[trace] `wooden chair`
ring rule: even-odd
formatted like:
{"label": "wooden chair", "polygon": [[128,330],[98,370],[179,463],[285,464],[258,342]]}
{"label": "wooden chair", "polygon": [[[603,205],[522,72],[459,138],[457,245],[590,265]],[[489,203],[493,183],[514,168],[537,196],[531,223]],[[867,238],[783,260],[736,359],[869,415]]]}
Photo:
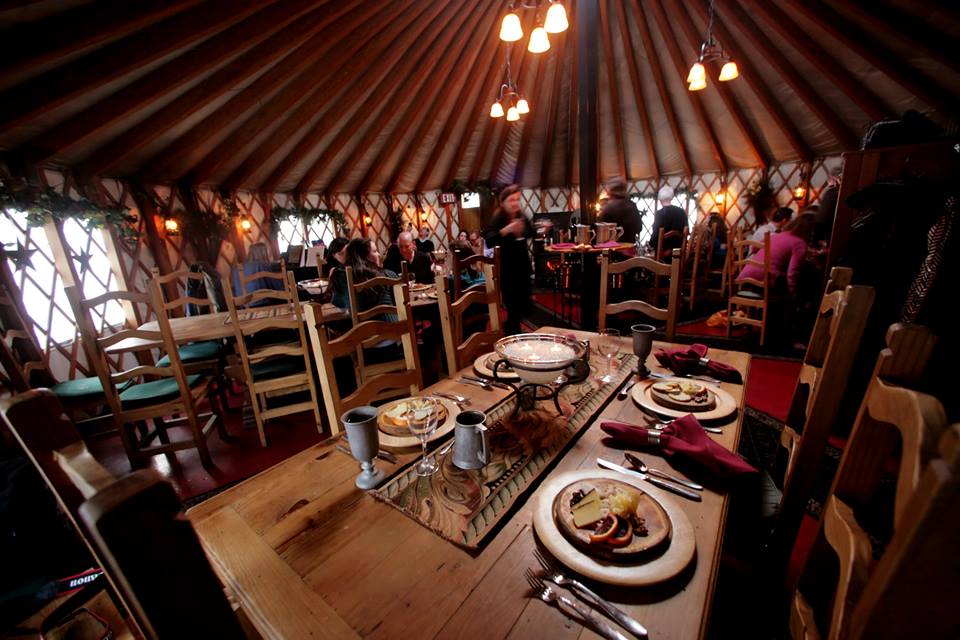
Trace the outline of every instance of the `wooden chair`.
{"label": "wooden chair", "polygon": [[[228,298],[230,318],[258,431],[261,445],[267,446],[264,423],[269,419],[305,411],[313,411],[318,431],[323,432],[308,344],[303,327],[303,314],[293,273],[263,272],[255,275],[260,278],[276,279],[282,282],[283,290],[263,289]],[[241,314],[256,314],[258,307],[237,311],[242,307],[265,299],[288,305],[292,312],[284,315],[269,315],[241,321]],[[309,392],[310,400],[270,407],[267,399],[304,391]],[[257,341],[256,335],[278,335],[284,339],[278,341]]]}
{"label": "wooden chair", "polygon": [[[734,257],[732,261],[730,284],[731,295],[728,299],[727,312],[727,338],[731,337],[733,325],[748,325],[760,328],[760,346],[765,344],[767,322],[769,313],[770,293],[770,234],[766,233],[763,241],[739,240],[733,244]],[[736,280],[737,276],[749,264],[762,269],[764,276],[760,279],[749,278],[740,281]],[[747,315],[743,316],[734,314],[742,308],[747,308]],[[760,262],[754,257],[763,249],[763,258]],[[749,312],[754,312],[760,317],[753,317]],[[743,287],[749,284],[753,289]]]}
{"label": "wooden chair", "polygon": [[[213,466],[206,439],[215,427],[223,439],[227,435],[216,403],[211,402],[212,413],[198,414],[197,404],[208,396],[211,378],[203,374],[185,374],[158,288],[153,286],[151,294],[135,292],[109,292],[88,300],[82,299],[76,288],[67,286],[65,291],[74,309],[87,357],[98,373],[131,466],[138,466],[151,456],[196,447],[203,466]],[[146,305],[158,320],[159,331],[120,328],[111,335],[98,336],[89,313],[111,302]],[[140,365],[114,373],[105,349],[128,338],[140,339],[157,343],[169,359],[167,365]],[[188,440],[170,441],[167,427],[186,423],[191,434]],[[155,429],[141,429],[139,437],[130,430],[134,424],[152,422]],[[182,416],[171,421],[165,418],[176,414]],[[123,355],[117,361],[117,368],[122,368]],[[143,376],[150,376],[153,380],[143,381]],[[158,439],[161,444],[153,445],[153,439]]]}
{"label": "wooden chair", "polygon": [[[639,312],[653,319],[665,321],[665,339],[671,341],[675,334],[680,302],[681,266],[681,249],[673,249],[671,262],[667,264],[645,257],[635,257],[619,262],[611,263],[608,249],[601,256],[600,296],[598,326],[601,331],[607,327],[607,316],[630,310]],[[655,277],[665,277],[670,280],[667,308],[660,308],[642,300],[627,300],[608,304],[608,285],[610,276],[627,272],[634,269],[640,269],[652,272]]]}
{"label": "wooden chair", "polygon": [[685,287],[689,292],[689,308],[692,312],[696,303],[698,292],[703,292],[707,288],[710,266],[712,257],[714,237],[710,226],[706,224],[701,224],[694,227],[691,233],[692,251],[692,260],[688,257],[687,261],[691,264],[689,279],[684,283],[689,285]]}
{"label": "wooden chair", "polygon": [[[437,284],[438,304],[443,335],[448,374],[452,375],[470,364],[479,356],[493,350],[493,345],[504,336],[500,320],[501,297],[500,292],[500,255],[498,246],[492,258],[475,255],[461,262],[460,265],[481,264],[484,272],[484,281],[464,289],[459,296],[451,292],[453,288],[447,278],[441,278]],[[479,328],[466,338],[467,327]],[[476,313],[481,306],[486,306],[486,314]],[[459,271],[455,270],[453,281],[459,280]]]}
{"label": "wooden chair", "polygon": [[55,396],[48,390],[33,390],[0,402],[2,417],[55,496],[61,508],[103,570],[115,596],[131,614],[143,637],[243,637],[247,634],[224,593],[189,522],[180,516],[181,506],[171,486],[151,471],[138,471],[118,481],[92,457]]}
{"label": "wooden chair", "polygon": [[[875,595],[866,614],[861,610],[857,619],[862,629],[874,626],[871,616],[879,613],[888,618],[897,610],[923,626],[926,614],[901,608],[905,605],[887,600],[891,589],[903,592],[906,585],[890,585],[892,565],[910,563],[914,559],[902,556],[903,548],[887,547],[880,559],[888,573],[878,575],[873,565],[871,542],[863,525],[865,508],[877,503],[879,483],[894,452],[900,451],[891,527],[895,539],[914,538],[908,548],[920,549],[923,542],[916,539],[915,522],[907,519],[912,501],[929,464],[937,457],[937,447],[947,428],[944,410],[937,399],[904,386],[918,383],[935,345],[935,336],[923,327],[913,325],[892,325],[887,335],[887,348],[882,351],[826,501],[818,530],[790,606],[790,630],[794,638],[845,638],[850,636],[852,617],[875,577],[886,584],[871,589]],[[955,553],[956,538],[945,544],[937,531],[936,515],[930,514],[926,523],[932,536],[925,542],[932,545],[940,538],[940,563],[948,562]],[[956,532],[956,510],[944,514]],[[893,609],[885,612],[873,607],[885,599]],[[911,637],[934,637],[912,629]],[[954,633],[956,629],[956,611],[950,611]],[[957,576],[953,574],[949,581],[956,593]],[[869,637],[891,637],[884,633]],[[899,556],[887,560],[891,552]]]}
{"label": "wooden chair", "polygon": [[[363,293],[379,289],[394,290],[396,285],[409,282],[413,278],[404,261],[402,265],[402,272],[397,278],[383,277],[372,278],[358,283],[355,280],[352,267],[345,268],[350,308],[351,321],[354,327],[362,323],[380,316],[394,314],[396,309],[394,304],[380,304],[361,310],[360,300]],[[383,373],[402,370],[406,362],[402,359],[396,359],[384,362],[367,363],[368,359],[377,352],[369,351],[378,341],[372,340],[358,347],[354,355],[355,372],[358,384]]]}
{"label": "wooden chair", "polygon": [[[658,235],[656,252],[653,258],[664,264],[669,264],[674,258],[674,251],[679,251],[680,274],[684,274],[685,270],[688,245],[687,230],[665,232],[660,228]],[[648,300],[655,306],[659,305],[662,297],[668,295],[673,281],[665,282],[663,275],[653,274],[653,285],[648,291]],[[667,246],[667,241],[676,238],[680,238],[680,248],[672,249]]]}
{"label": "wooden chair", "polygon": [[[474,290],[485,291],[486,266],[493,267],[495,281],[499,282],[500,273],[499,262],[499,247],[495,247],[493,256],[488,258],[481,254],[472,254],[465,258],[461,258],[457,251],[453,251],[453,299],[457,301],[464,292]],[[475,267],[484,273],[484,282],[477,282],[465,288],[462,276],[464,272],[475,271]]]}
{"label": "wooden chair", "polygon": [[[349,409],[367,404],[393,391],[409,392],[411,396],[417,394],[423,385],[416,340],[416,335],[411,311],[409,285],[399,284],[393,288],[396,305],[390,310],[398,319],[394,321],[374,319],[362,321],[344,334],[332,340],[328,338],[320,305],[310,303],[306,305],[307,324],[316,362],[323,367],[320,378],[322,391],[332,436],[340,432],[340,416]],[[390,339],[401,340],[404,357],[404,368],[399,371],[391,371],[359,382],[356,390],[348,396],[341,397],[334,368],[334,360],[339,357],[352,356],[358,347],[371,342],[379,342]]]}

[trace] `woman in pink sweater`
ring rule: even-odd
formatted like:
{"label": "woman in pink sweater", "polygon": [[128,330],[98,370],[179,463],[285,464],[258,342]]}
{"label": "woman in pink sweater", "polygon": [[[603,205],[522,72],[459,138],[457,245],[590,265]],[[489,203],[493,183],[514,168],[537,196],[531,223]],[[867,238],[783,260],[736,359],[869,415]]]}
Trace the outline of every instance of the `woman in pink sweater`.
{"label": "woman in pink sweater", "polygon": [[[771,285],[775,285],[780,276],[786,275],[787,287],[792,297],[797,295],[800,276],[800,271],[807,254],[809,239],[815,226],[815,217],[813,213],[802,213],[787,223],[780,232],[770,236],[770,269]],[[747,278],[761,280],[763,276],[763,267],[748,263],[736,278],[738,282]],[[752,262],[763,263],[765,256],[762,248],[757,254],[751,257]]]}

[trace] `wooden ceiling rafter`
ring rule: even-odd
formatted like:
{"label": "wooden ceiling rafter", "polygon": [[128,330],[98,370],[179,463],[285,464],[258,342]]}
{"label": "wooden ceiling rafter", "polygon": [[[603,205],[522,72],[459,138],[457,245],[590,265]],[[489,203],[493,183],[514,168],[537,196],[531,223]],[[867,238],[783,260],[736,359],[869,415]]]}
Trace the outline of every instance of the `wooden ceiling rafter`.
{"label": "wooden ceiling rafter", "polygon": [[[562,96],[562,73],[572,50],[576,46],[567,44],[568,37],[564,36],[562,55],[558,57],[553,68],[553,77],[551,83],[550,102],[547,123],[545,127],[546,134],[543,140],[543,146],[541,154],[540,179],[538,185],[541,189],[549,187],[549,174],[551,166],[552,148],[556,130],[559,108]],[[569,20],[573,21],[573,16],[569,16]]]}
{"label": "wooden ceiling rafter", "polygon": [[[337,136],[303,175],[297,185],[297,190],[308,191],[313,188],[322,171],[327,169],[349,142],[355,138],[374,115],[378,121],[382,116],[379,107],[385,107],[387,113],[393,115],[402,103],[399,99],[390,99],[394,92],[403,90],[403,83],[418,73],[417,66],[442,37],[446,43],[453,37],[455,30],[444,32],[459,12],[461,19],[466,19],[466,13],[459,11],[459,7],[451,7],[450,3],[444,3],[442,16],[428,21],[417,29],[418,35],[412,42],[421,43],[428,33],[434,34],[429,45],[422,45],[421,54],[415,57],[410,55],[410,48],[406,47],[399,65],[380,76],[369,95],[380,96],[380,103],[370,110],[360,108],[340,130]],[[322,187],[333,194],[338,192],[330,186],[340,180],[340,172],[351,167],[352,162],[341,162],[331,180]],[[369,128],[364,138],[365,141],[378,133],[375,129]],[[355,149],[369,150],[369,143],[355,145]],[[387,122],[389,117],[382,121]]]}
{"label": "wooden ceiling rafter", "polygon": [[600,39],[608,81],[609,98],[614,132],[615,159],[618,170],[618,176],[625,181],[629,180],[628,163],[623,135],[622,117],[618,87],[619,83],[613,61],[612,44],[612,32],[608,0],[599,0],[600,27],[602,31]]}
{"label": "wooden ceiling rafter", "polygon": [[645,51],[657,88],[673,137],[677,143],[684,169],[684,173],[688,178],[692,176],[693,170],[686,141],[680,128],[674,108],[667,89],[663,71],[658,63],[659,57],[653,44],[652,35],[643,10],[643,6],[641,0],[637,0],[634,4],[635,9],[634,15]]}
{"label": "wooden ceiling rafter", "polygon": [[754,14],[759,14],[767,27],[774,30],[817,68],[819,72],[829,79],[849,97],[860,109],[874,120],[883,120],[894,115],[891,109],[881,101],[868,85],[857,83],[852,74],[821,47],[786,14],[772,3],[755,0],[746,0],[747,4]]}
{"label": "wooden ceiling rafter", "polygon": [[[413,41],[413,34],[421,31],[411,30],[411,26],[419,19],[429,22],[435,19],[444,7],[441,3],[406,6],[399,19],[383,22],[386,29],[385,36],[375,41],[377,43],[372,51],[358,58],[355,63],[363,67],[358,73],[338,73],[331,81],[339,87],[333,100],[322,96],[329,107],[323,113],[335,108],[342,113],[348,112],[368,91],[361,79],[365,77],[374,77],[380,70],[390,74],[403,55],[402,49]],[[266,179],[261,183],[260,188],[275,191],[300,162],[310,154],[323,139],[341,121],[336,117],[320,117],[273,169]],[[331,157],[337,151],[329,146],[320,153]],[[354,68],[349,64],[346,70]]]}
{"label": "wooden ceiling rafter", "polygon": [[671,22],[668,18],[660,0],[650,0],[650,5],[653,9],[654,16],[667,47],[669,55],[673,63],[676,76],[682,83],[682,91],[688,99],[693,109],[695,117],[702,131],[706,134],[712,156],[716,162],[721,173],[725,174],[729,163],[723,151],[721,144],[705,107],[705,101],[699,92],[692,92],[687,89],[685,79],[688,71],[687,60],[680,50],[677,37],[670,26]]}
{"label": "wooden ceiling rafter", "polygon": [[309,11],[316,3],[312,0],[296,0],[273,4],[220,32],[72,116],[24,144],[22,152],[28,163],[43,162],[63,150],[120,120],[134,111],[177,90],[181,86],[260,42]]}
{"label": "wooden ceiling rafter", "polygon": [[411,102],[399,119],[397,127],[391,134],[391,140],[377,155],[359,183],[358,190],[366,192],[394,153],[420,114],[420,124],[405,145],[387,179],[381,186],[383,192],[392,193],[405,166],[407,157],[433,124],[441,109],[452,100],[452,91],[444,91],[445,87],[453,88],[457,76],[471,66],[470,57],[477,58],[484,39],[492,32],[501,8],[500,3],[490,3],[485,12],[480,15],[469,37],[463,38],[459,51],[453,56],[456,41],[451,42],[449,51],[442,57],[440,67],[428,73],[424,70],[424,75],[432,76],[426,89],[416,93],[424,96],[423,106],[419,106],[417,98]]}
{"label": "wooden ceiling rafter", "polygon": [[567,33],[561,33],[552,40],[550,54],[541,54],[534,82],[533,90],[529,95],[532,100],[532,106],[531,113],[524,117],[517,157],[513,173],[513,183],[523,185],[523,175],[527,173],[526,166],[534,130],[540,120],[539,116],[541,107],[545,103],[543,99],[543,88],[545,83],[546,69],[548,62],[552,60],[555,69],[561,62],[563,53],[567,44]]}
{"label": "wooden ceiling rafter", "polygon": [[[146,29],[123,38],[10,87],[0,93],[0,132],[4,132],[67,103],[72,98],[93,91],[170,53],[222,30],[243,19],[274,0],[223,0],[201,4],[193,9],[164,20]],[[151,46],[145,47],[144,42],[150,42]]]}
{"label": "wooden ceiling rafter", "polygon": [[948,112],[957,107],[957,99],[944,90],[941,86],[881,47],[873,37],[829,6],[818,0],[788,0],[788,3],[821,28],[852,50],[895,82],[929,105],[939,110]]}
{"label": "wooden ceiling rafter", "polygon": [[[314,37],[286,56],[266,73],[260,75],[172,142],[141,164],[141,171],[148,182],[166,182],[184,177],[193,167],[190,162],[191,153],[225,130],[235,131],[244,122],[291,84],[291,80],[299,76],[312,65],[318,70],[331,65],[323,57],[333,49],[340,38],[336,36],[328,39],[325,32]],[[293,92],[297,96],[302,96],[302,90]],[[329,27],[332,33],[336,33],[336,27]]]}
{"label": "wooden ceiling rafter", "polygon": [[565,184],[572,189],[574,175],[573,166],[576,153],[578,110],[578,94],[579,90],[578,83],[578,47],[574,43],[571,47],[570,67],[567,75],[570,79],[567,106],[567,132],[565,166]]}
{"label": "wooden ceiling rafter", "polygon": [[[741,76],[752,89],[765,109],[771,116],[774,122],[796,154],[803,161],[810,162],[815,155],[794,122],[789,117],[762,78],[746,53],[739,45],[739,39],[734,38],[719,16],[713,26],[721,41],[737,62],[741,72]],[[694,1],[693,4],[702,22],[707,21],[707,0]]]}
{"label": "wooden ceiling rafter", "polygon": [[[490,162],[490,169],[488,175],[488,179],[491,184],[496,184],[498,171],[506,145],[510,137],[511,123],[506,121],[506,116],[499,118],[494,129],[494,139],[498,141],[493,146],[493,152]],[[533,62],[536,62],[537,70],[542,67],[543,54],[521,54],[521,63],[524,58],[530,58],[531,63],[518,65],[516,79],[521,89],[525,88],[529,89],[533,81],[530,76],[536,73],[533,69]],[[477,175],[480,175],[479,168]]]}
{"label": "wooden ceiling rafter", "polygon": [[[770,166],[770,159],[761,137],[748,120],[731,88],[726,82],[710,83],[717,91],[731,115],[734,122],[747,142],[750,150],[759,166],[764,169]],[[681,27],[687,38],[686,44],[690,46],[692,51],[696,51],[702,41],[701,34],[695,27],[686,9],[679,0],[668,0],[675,20],[680,23]],[[715,77],[719,75],[720,67],[719,63],[712,63],[710,76]]]}
{"label": "wooden ceiling rafter", "polygon": [[138,30],[182,11],[201,0],[142,0],[133,4],[127,0],[106,0],[93,5],[80,5],[45,19],[31,22],[5,32],[0,40],[0,59],[5,62],[0,71],[0,78],[6,78],[30,68],[44,65],[89,47],[100,45],[112,39]]}
{"label": "wooden ceiling rafter", "polygon": [[624,7],[622,2],[614,2],[616,17],[620,32],[623,53],[627,63],[628,72],[631,82],[631,86],[643,133],[647,153],[650,160],[653,178],[658,181],[661,173],[657,160],[651,123],[647,105],[642,93],[642,84],[637,63]]}

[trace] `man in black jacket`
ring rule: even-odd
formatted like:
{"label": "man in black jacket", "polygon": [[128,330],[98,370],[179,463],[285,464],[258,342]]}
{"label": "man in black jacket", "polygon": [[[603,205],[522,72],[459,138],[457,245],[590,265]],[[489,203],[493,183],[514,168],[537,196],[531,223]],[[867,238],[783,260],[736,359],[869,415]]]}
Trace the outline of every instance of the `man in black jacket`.
{"label": "man in black jacket", "polygon": [[384,263],[384,268],[400,275],[402,269],[401,264],[406,259],[410,271],[414,276],[417,283],[424,284],[432,284],[434,280],[434,274],[432,270],[432,262],[429,255],[417,250],[412,233],[404,232],[398,236],[397,243],[389,247]]}
{"label": "man in black jacket", "polygon": [[627,184],[620,179],[614,179],[606,184],[606,190],[609,196],[598,217],[598,221],[618,224],[623,230],[623,235],[618,239],[622,242],[634,243],[641,228],[641,217],[635,203],[627,197]]}
{"label": "man in black jacket", "polygon": [[[669,186],[663,186],[658,193],[658,199],[662,207],[655,213],[652,233],[648,244],[656,250],[661,228],[665,234],[672,231],[686,232],[688,225],[687,216],[683,209],[671,203],[674,197],[674,189]],[[681,247],[682,238],[670,238],[664,242],[664,250]]]}

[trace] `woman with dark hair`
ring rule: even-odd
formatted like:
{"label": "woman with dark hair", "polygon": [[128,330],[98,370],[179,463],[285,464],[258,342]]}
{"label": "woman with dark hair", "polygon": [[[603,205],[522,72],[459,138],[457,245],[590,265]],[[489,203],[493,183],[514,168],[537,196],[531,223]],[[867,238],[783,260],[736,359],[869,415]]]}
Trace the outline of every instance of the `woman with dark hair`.
{"label": "woman with dark hair", "polygon": [[[332,291],[332,303],[339,308],[348,309],[350,305],[345,268],[350,266],[353,271],[353,277],[355,284],[377,277],[385,277],[396,278],[397,274],[391,271],[383,269],[381,265],[381,257],[374,241],[369,239],[356,238],[349,241],[345,250],[344,264],[332,272],[330,283]],[[373,290],[364,290],[358,301],[363,310],[380,304],[393,304],[392,290],[378,288]]]}
{"label": "woman with dark hair", "polygon": [[331,271],[345,262],[345,251],[349,242],[346,238],[340,237],[336,237],[330,243],[326,250],[323,270],[321,277],[329,277]]}
{"label": "woman with dark hair", "polygon": [[528,246],[528,239],[534,236],[534,227],[522,211],[519,185],[513,184],[504,188],[500,193],[500,204],[483,235],[488,248],[500,247],[501,274],[506,274],[501,280],[500,286],[504,303],[508,315],[504,328],[506,335],[519,334],[521,320],[528,310],[532,295],[530,278],[531,268]]}
{"label": "woman with dark hair", "polygon": [[[792,297],[797,295],[800,281],[801,269],[807,256],[808,244],[816,223],[814,213],[802,213],[785,225],[780,233],[770,235],[770,269],[771,285],[777,286],[781,277],[786,276],[786,286]],[[737,278],[737,282],[746,278],[761,280],[763,276],[762,268],[753,264],[747,264]],[[762,249],[750,259],[755,262],[763,263],[766,252]]]}

